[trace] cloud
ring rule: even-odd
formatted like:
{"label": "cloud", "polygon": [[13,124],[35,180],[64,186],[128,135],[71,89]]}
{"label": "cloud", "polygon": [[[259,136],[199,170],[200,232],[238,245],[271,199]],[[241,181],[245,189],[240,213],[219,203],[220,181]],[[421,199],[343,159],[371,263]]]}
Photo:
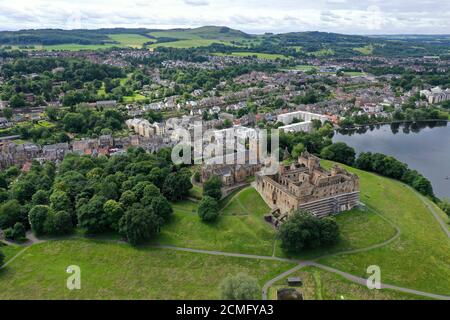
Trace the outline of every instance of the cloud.
{"label": "cloud", "polygon": [[184,0],[184,4],[185,3],[189,5],[196,6],[205,6],[209,5],[209,2],[206,0]]}
{"label": "cloud", "polygon": [[381,33],[385,34],[406,33],[450,33],[450,0],[399,0],[393,1],[369,0],[350,1],[346,0],[172,0],[128,0],[125,7],[122,0],[61,0],[57,1],[47,0],[0,0],[0,30],[13,30],[35,28],[72,28],[75,23],[83,28],[120,27],[175,28],[196,27],[204,25],[224,25],[251,33],[304,31],[314,30],[354,34]]}

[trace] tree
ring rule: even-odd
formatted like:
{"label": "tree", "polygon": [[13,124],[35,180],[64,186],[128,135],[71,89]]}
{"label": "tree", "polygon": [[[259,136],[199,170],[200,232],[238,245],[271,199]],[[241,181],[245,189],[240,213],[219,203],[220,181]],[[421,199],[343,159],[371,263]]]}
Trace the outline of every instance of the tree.
{"label": "tree", "polygon": [[15,223],[20,222],[26,222],[26,215],[23,214],[20,204],[17,200],[10,200],[0,205],[0,228],[3,229],[10,227],[13,227]]}
{"label": "tree", "polygon": [[162,219],[155,214],[152,209],[146,208],[139,204],[135,204],[130,208],[128,209],[124,215],[120,220],[119,225],[119,232],[125,237],[127,241],[134,245],[138,244],[142,242],[150,239],[158,233],[160,229],[162,223]]}
{"label": "tree", "polygon": [[299,144],[295,145],[291,153],[293,159],[298,159],[303,152],[304,150],[305,152],[305,147],[303,143],[297,143]]}
{"label": "tree", "polygon": [[70,211],[72,207],[72,205],[69,196],[66,192],[62,191],[55,190],[51,195],[50,198],[51,207],[56,211]]}
{"label": "tree", "polygon": [[439,206],[450,218],[450,203],[449,199],[444,199],[440,201]]}
{"label": "tree", "polygon": [[320,155],[322,158],[342,163],[346,164],[351,165],[355,162],[355,151],[353,148],[342,142],[338,142],[333,144],[322,149]]}
{"label": "tree", "polygon": [[166,179],[163,186],[163,193],[165,197],[169,200],[173,201],[182,200],[188,195],[189,191],[192,187],[189,176],[179,172],[175,173],[171,173]]}
{"label": "tree", "polygon": [[152,202],[155,197],[157,197],[161,196],[160,190],[154,185],[151,183],[147,185],[146,185],[143,191],[142,197],[141,199],[141,203],[145,206],[151,205]]}
{"label": "tree", "polygon": [[120,203],[115,201],[116,200],[107,200],[102,208],[107,216],[108,222],[109,227],[113,230],[118,231],[119,229],[119,222],[123,215],[124,215],[124,211],[121,204]]}
{"label": "tree", "polygon": [[198,214],[201,220],[207,222],[211,222],[215,220],[216,220],[219,215],[219,209],[218,202],[213,198],[208,196],[204,196],[200,202],[199,205],[198,210]]}
{"label": "tree", "polygon": [[45,223],[51,211],[50,207],[49,207],[45,205],[35,205],[30,211],[28,215],[29,222],[31,226],[32,231],[37,235],[40,235],[45,233],[44,226],[45,228]]}
{"label": "tree", "polygon": [[258,300],[260,297],[260,288],[256,279],[247,275],[243,273],[240,273],[234,276],[228,276],[221,282],[220,287],[221,298],[225,300]]}
{"label": "tree", "polygon": [[333,244],[337,242],[339,238],[339,229],[337,223],[333,218],[329,217],[325,219],[319,219],[302,210],[297,210],[282,224],[279,230],[279,234],[281,241],[282,248],[290,252],[300,252],[304,249],[316,248],[321,246],[325,246]]}
{"label": "tree", "polygon": [[44,225],[44,233],[51,235],[62,235],[70,233],[73,229],[72,219],[70,214],[66,211],[62,211],[56,212],[50,211],[49,215],[48,215]]}
{"label": "tree", "polygon": [[87,233],[94,234],[103,232],[107,229],[108,225],[108,218],[103,209],[104,204],[107,200],[101,196],[95,195],[86,204],[82,205],[77,210],[78,223],[79,227],[86,229]]}
{"label": "tree", "polygon": [[138,201],[135,193],[132,191],[128,190],[124,192],[123,192],[120,198],[120,202],[124,208],[130,207],[131,206]]}
{"label": "tree", "polygon": [[161,195],[160,195],[153,198],[150,206],[155,214],[162,218],[163,222],[167,222],[170,218],[173,213],[173,211],[172,207],[165,197]]}
{"label": "tree", "polygon": [[49,195],[47,191],[45,190],[39,190],[35,192],[32,197],[32,204],[37,205],[48,205],[49,203]]}
{"label": "tree", "polygon": [[12,96],[9,102],[10,107],[13,108],[21,108],[26,106],[26,102],[23,94],[16,94]]}
{"label": "tree", "polygon": [[222,182],[220,178],[217,176],[213,176],[204,183],[203,188],[203,194],[206,196],[212,197],[218,201],[220,200],[222,196],[222,192],[221,190],[222,186]]}
{"label": "tree", "polygon": [[11,120],[13,116],[13,110],[11,108],[5,107],[3,110],[3,115],[7,120]]}

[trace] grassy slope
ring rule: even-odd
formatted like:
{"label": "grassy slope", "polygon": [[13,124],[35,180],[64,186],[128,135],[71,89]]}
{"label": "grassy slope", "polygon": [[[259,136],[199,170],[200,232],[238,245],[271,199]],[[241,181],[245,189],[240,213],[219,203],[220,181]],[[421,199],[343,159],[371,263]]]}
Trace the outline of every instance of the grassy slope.
{"label": "grassy slope", "polygon": [[[197,208],[198,204],[190,201],[186,201],[174,204],[174,216],[171,222],[165,226],[156,241],[161,244],[166,244],[190,248],[266,255],[271,255],[275,231],[270,225],[264,222],[263,217],[269,210],[256,191],[252,188],[248,188],[239,193],[223,210],[217,222],[210,224],[202,223],[197,214]],[[253,206],[252,212],[248,207],[242,207],[237,203],[245,203]],[[234,209],[239,207],[239,213]]]}
{"label": "grassy slope", "polygon": [[208,46],[215,43],[221,43],[227,45],[233,45],[228,41],[221,40],[207,39],[187,39],[185,40],[181,40],[169,42],[155,43],[151,45],[150,44],[150,48],[164,47],[181,48],[186,48],[201,47]]}
{"label": "grassy slope", "polygon": [[[342,277],[319,269],[314,267],[306,267],[290,275],[290,277],[300,277],[303,282],[303,286],[296,288],[302,293],[305,300],[393,300],[416,299],[421,299],[420,296],[407,294],[385,289],[379,290],[370,290],[366,287],[358,284],[353,283]],[[276,290],[280,288],[286,288],[286,278],[274,283],[276,284],[270,288],[268,297],[271,299],[276,299]]]}
{"label": "grassy slope", "polygon": [[154,40],[138,34],[111,34],[107,36],[112,39],[114,41],[119,42],[121,46],[127,47],[138,48],[142,48],[144,43],[150,42]]}
{"label": "grassy slope", "polygon": [[[215,299],[219,298],[218,287],[222,279],[228,274],[244,272],[257,278],[261,285],[293,265],[288,263],[223,257],[156,249],[136,248],[123,244],[78,240],[50,242],[36,245],[30,248],[6,268],[0,271],[0,299]],[[81,290],[70,291],[66,287],[66,280],[69,275],[65,271],[69,265],[78,265],[81,269]]]}
{"label": "grassy slope", "polygon": [[[366,270],[369,265],[379,265],[381,269],[383,282],[425,291],[450,295],[450,241],[444,234],[437,223],[416,194],[400,182],[388,179],[369,173],[354,169],[349,169],[353,172],[357,173],[361,180],[361,200],[366,204],[372,207],[376,207],[379,212],[398,226],[402,232],[399,238],[392,243],[385,247],[367,252],[325,259],[319,262],[332,266],[359,276],[366,276]],[[373,233],[372,229],[366,229],[367,234]],[[324,162],[329,166],[330,162]]]}

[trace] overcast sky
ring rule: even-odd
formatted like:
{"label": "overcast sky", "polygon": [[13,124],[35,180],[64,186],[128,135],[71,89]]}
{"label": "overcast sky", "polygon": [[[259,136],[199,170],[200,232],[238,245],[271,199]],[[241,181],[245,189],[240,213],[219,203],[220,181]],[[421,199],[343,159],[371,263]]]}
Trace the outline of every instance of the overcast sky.
{"label": "overcast sky", "polygon": [[251,33],[303,31],[315,30],[353,34],[409,34],[413,33],[436,34],[450,33],[450,0],[275,0],[124,0],[0,0],[0,30],[14,30],[36,28],[64,28],[139,27],[155,28],[194,27],[209,25],[227,26]]}

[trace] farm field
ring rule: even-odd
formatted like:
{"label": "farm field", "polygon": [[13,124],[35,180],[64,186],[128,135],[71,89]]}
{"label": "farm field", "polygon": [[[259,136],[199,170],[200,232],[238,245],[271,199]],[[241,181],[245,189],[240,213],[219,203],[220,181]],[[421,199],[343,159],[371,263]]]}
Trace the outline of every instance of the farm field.
{"label": "farm field", "polygon": [[127,47],[138,48],[142,48],[145,43],[154,41],[156,40],[137,34],[111,34],[107,36],[112,39],[114,41],[119,42],[121,46]]}
{"label": "farm field", "polygon": [[152,48],[162,47],[181,48],[187,48],[202,47],[209,46],[212,44],[219,43],[227,45],[232,45],[230,42],[221,40],[209,39],[203,39],[193,38],[195,39],[177,40],[179,41],[164,42],[151,44],[149,47]]}

